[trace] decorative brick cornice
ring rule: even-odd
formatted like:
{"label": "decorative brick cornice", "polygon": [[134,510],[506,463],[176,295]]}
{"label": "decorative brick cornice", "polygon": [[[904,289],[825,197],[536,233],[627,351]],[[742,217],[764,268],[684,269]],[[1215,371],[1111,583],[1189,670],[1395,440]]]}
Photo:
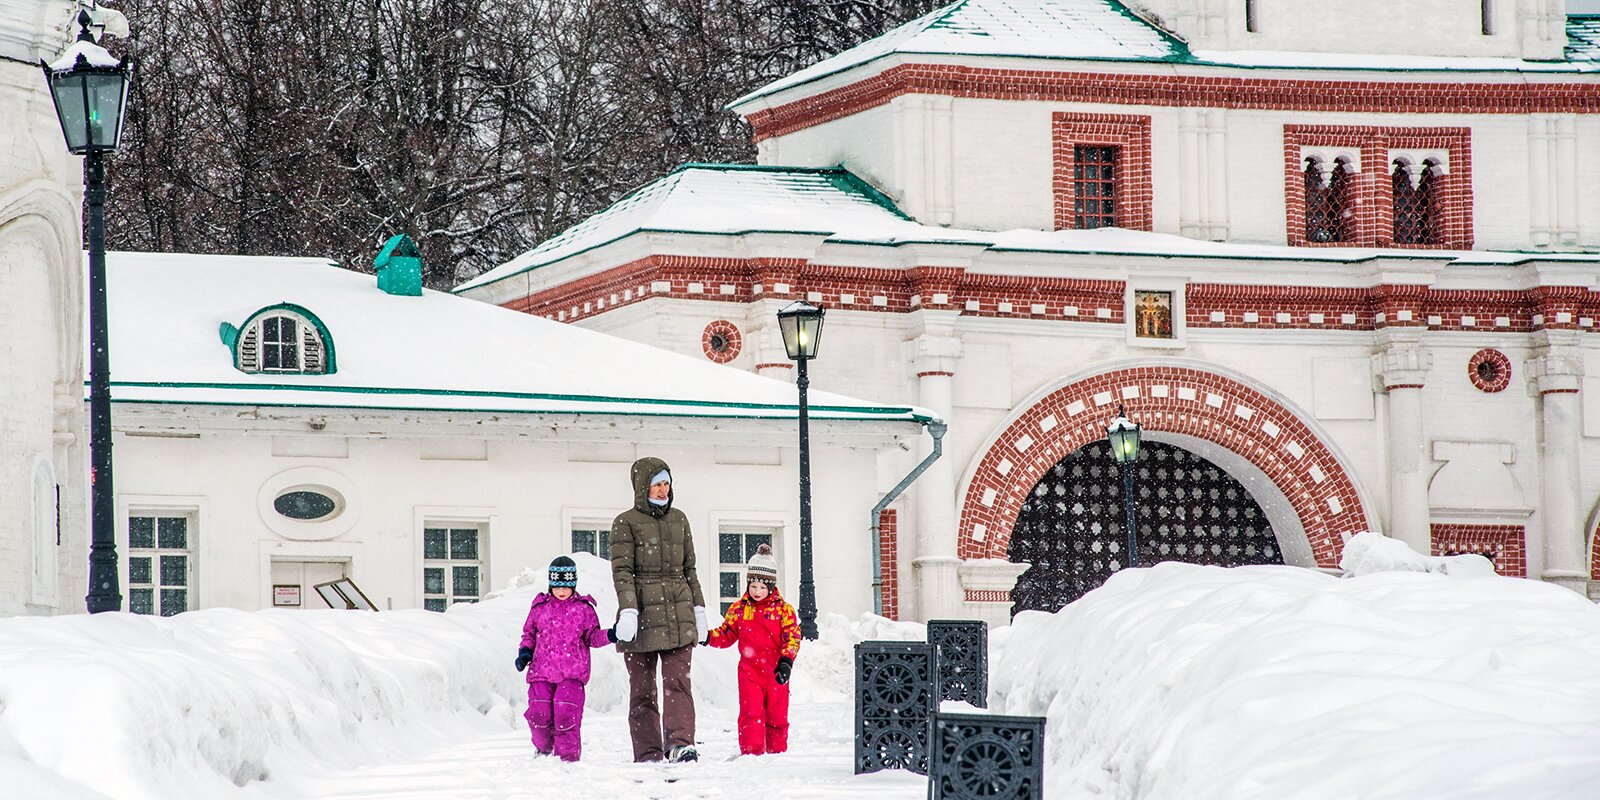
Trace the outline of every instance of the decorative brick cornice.
{"label": "decorative brick cornice", "polygon": [[1259,391],[1225,376],[1188,367],[1153,366],[1123,369],[1080,380],[1052,392],[1016,415],[981,456],[962,497],[957,553],[963,558],[1005,558],[1021,505],[1044,473],[1078,448],[1104,438],[1106,425],[1119,403],[1149,431],[1179,433],[1212,442],[1235,453],[1259,468],[1287,499],[1303,525],[1318,566],[1336,566],[1344,535],[1371,529],[1355,483],[1336,455],[1296,413]]}
{"label": "decorative brick cornice", "polygon": [[1346,113],[1477,114],[1594,113],[1600,110],[1600,85],[1557,80],[1538,82],[1519,74],[1514,82],[1486,83],[1373,80],[1370,74],[1344,80],[1263,78],[1251,76],[1141,75],[1091,72],[1001,69],[929,64],[901,64],[857,82],[746,115],[757,142],[853,115],[908,94],[928,94],[953,97],[1115,105],[1309,111]]}

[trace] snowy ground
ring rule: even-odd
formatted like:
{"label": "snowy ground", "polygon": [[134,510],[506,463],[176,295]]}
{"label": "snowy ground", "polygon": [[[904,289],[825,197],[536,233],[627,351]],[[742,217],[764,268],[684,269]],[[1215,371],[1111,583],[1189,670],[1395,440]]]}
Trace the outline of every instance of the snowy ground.
{"label": "snowy ground", "polygon": [[[991,636],[991,708],[998,713],[1048,715],[1047,793],[1050,798],[1333,799],[1588,798],[1600,779],[1600,610],[1556,586],[1486,575],[1476,558],[1423,559],[1390,540],[1362,535],[1347,552],[1345,579],[1289,567],[1221,569],[1172,564],[1125,572],[1056,615],[1029,613]],[[921,625],[825,617],[822,640],[805,644],[796,671],[791,753],[735,760],[733,652],[697,651],[695,673],[702,763],[639,766],[629,763],[620,658],[598,650],[579,765],[535,757],[522,726],[523,683],[510,664],[532,585],[450,612],[194,612],[167,619],[113,615],[0,620],[0,796],[48,800],[175,798],[483,799],[591,795],[618,797],[924,798],[925,781],[908,773],[852,774],[851,646],[862,639],[921,639]],[[580,590],[596,595],[604,618],[613,612],[604,562],[580,555]]]}

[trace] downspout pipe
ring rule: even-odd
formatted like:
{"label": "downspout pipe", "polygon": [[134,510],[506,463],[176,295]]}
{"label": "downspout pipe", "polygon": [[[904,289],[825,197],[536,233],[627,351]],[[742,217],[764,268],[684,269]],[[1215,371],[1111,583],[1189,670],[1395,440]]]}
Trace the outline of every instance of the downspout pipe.
{"label": "downspout pipe", "polygon": [[942,456],[942,440],[947,431],[947,423],[938,419],[932,419],[924,426],[932,438],[932,451],[871,509],[871,523],[872,543],[871,552],[873,568],[873,603],[874,613],[881,616],[883,612],[882,601],[883,573],[881,559],[881,513],[889,505],[925,471]]}

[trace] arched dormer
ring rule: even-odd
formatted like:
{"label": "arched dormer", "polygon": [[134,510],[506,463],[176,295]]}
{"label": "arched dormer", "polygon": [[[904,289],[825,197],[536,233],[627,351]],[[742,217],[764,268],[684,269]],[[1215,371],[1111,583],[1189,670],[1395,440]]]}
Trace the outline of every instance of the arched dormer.
{"label": "arched dormer", "polygon": [[334,342],[326,326],[317,316],[304,307],[289,303],[282,303],[257,310],[239,327],[224,322],[221,329],[222,340],[232,350],[235,369],[250,374],[333,374],[336,370]]}

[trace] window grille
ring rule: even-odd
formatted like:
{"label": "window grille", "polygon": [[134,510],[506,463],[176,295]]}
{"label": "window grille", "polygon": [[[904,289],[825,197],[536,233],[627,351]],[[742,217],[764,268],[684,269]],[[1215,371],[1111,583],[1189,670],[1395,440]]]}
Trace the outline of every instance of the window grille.
{"label": "window grille", "polygon": [[1342,159],[1336,160],[1327,181],[1324,182],[1321,165],[1316,159],[1307,159],[1304,181],[1306,239],[1311,242],[1324,243],[1348,241],[1351,237],[1348,228],[1348,191],[1349,175]]}
{"label": "window grille", "polygon": [[1434,163],[1430,160],[1423,163],[1419,179],[1414,186],[1406,164],[1397,160],[1392,174],[1393,192],[1393,243],[1398,244],[1436,244],[1435,213],[1433,198],[1434,176]]}
{"label": "window grille", "polygon": [[745,569],[749,558],[754,555],[760,544],[770,545],[775,558],[779,552],[776,543],[776,529],[740,527],[720,529],[718,542],[719,580],[718,590],[721,613],[725,614],[728,608],[743,595],[746,586]]}
{"label": "window grille", "polygon": [[129,544],[127,564],[128,603],[131,613],[171,616],[190,609],[190,519],[183,516],[131,515],[129,519]]}
{"label": "window grille", "polygon": [[1116,226],[1116,165],[1119,148],[1112,146],[1078,146],[1074,147],[1075,161],[1074,170],[1075,192],[1074,199],[1075,229],[1087,229]]}
{"label": "window grille", "polygon": [[479,527],[425,527],[424,533],[423,602],[426,610],[443,612],[449,605],[464,602],[477,602],[481,593],[483,530]]}

